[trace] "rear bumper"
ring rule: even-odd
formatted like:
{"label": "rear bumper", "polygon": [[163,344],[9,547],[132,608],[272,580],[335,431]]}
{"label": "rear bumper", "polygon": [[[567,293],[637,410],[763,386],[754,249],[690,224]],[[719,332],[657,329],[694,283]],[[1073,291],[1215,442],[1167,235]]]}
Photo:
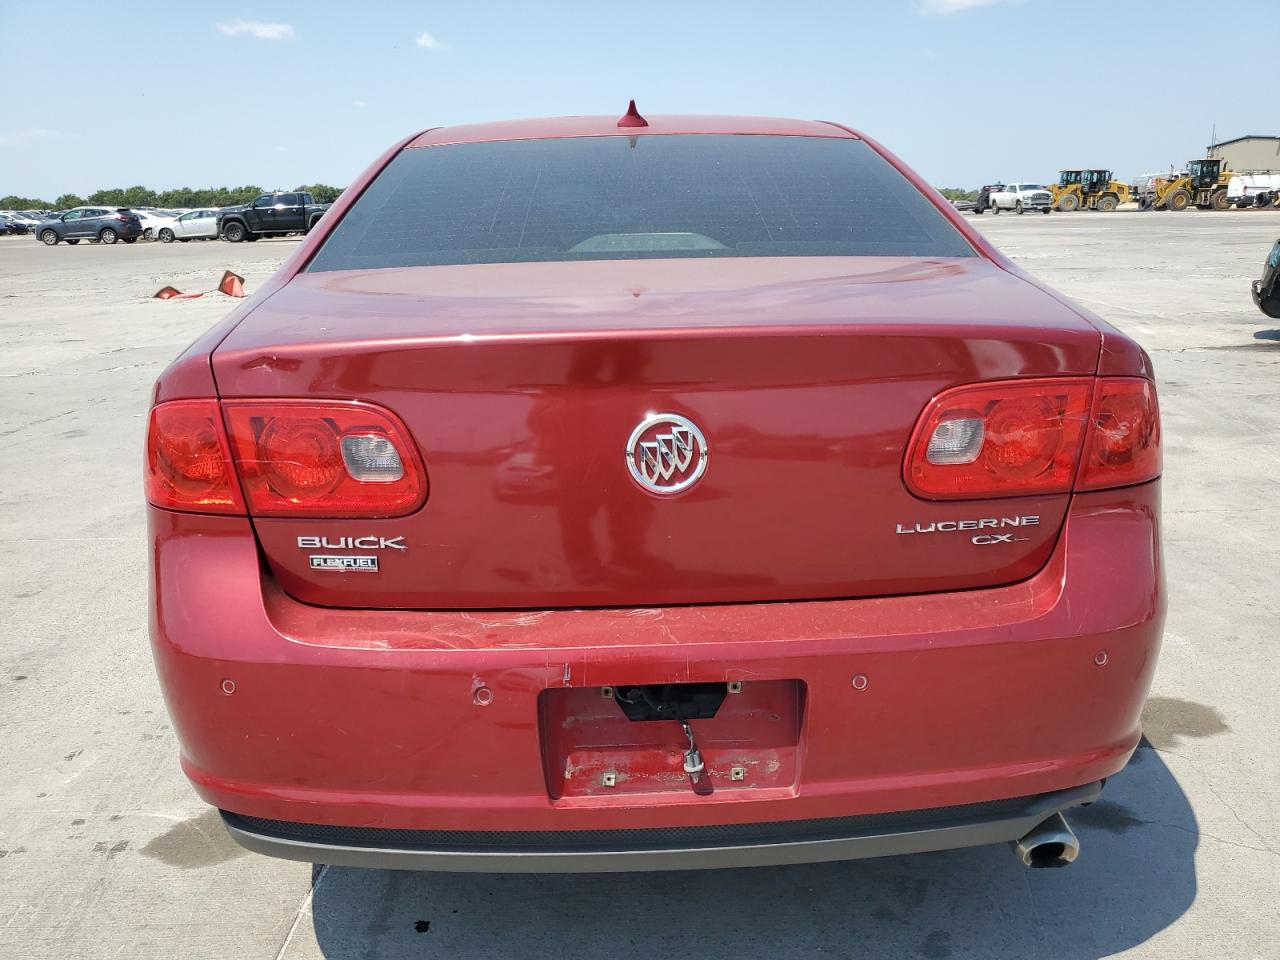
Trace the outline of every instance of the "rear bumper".
{"label": "rear bumper", "polygon": [[1018,841],[1051,815],[1098,799],[1101,782],[1056,793],[948,808],[814,820],[708,827],[526,832],[424,831],[300,824],[222,813],[224,823],[232,837],[248,850],[285,859],[340,866],[457,872],[562,873],[732,868],[849,860]]}
{"label": "rear bumper", "polygon": [[[1014,839],[1056,809],[1063,792],[1097,783],[1121,770],[1140,738],[1139,716],[1157,657],[1165,606],[1158,525],[1158,484],[1076,496],[1052,559],[1034,578],[1011,586],[943,594],[837,601],[616,610],[441,612],[331,610],[298,604],[263,576],[252,532],[244,519],[179,515],[153,509],[152,644],[165,695],[182,747],[182,765],[203,798],[227,813],[237,839],[254,850],[323,861],[449,869],[612,869],[833,859]],[[552,769],[545,760],[572,730],[568,722],[547,723],[546,696],[612,685],[729,681],[798,681],[801,711],[791,753],[750,758],[746,780],[730,780],[731,737],[704,745],[711,790],[698,794],[669,769],[624,769],[628,757],[599,746],[604,762],[631,776],[627,791],[604,788],[588,763]],[[736,827],[934,810],[1053,795],[1049,807],[1013,806],[976,824],[962,812],[941,826],[918,830],[903,820],[851,827],[847,835],[727,846],[628,851],[626,844],[588,856],[572,848],[593,832]],[[434,850],[420,843],[369,845],[321,842],[305,826],[460,833],[566,831],[566,846],[495,867],[482,853]],[[601,867],[604,854],[632,866]]]}

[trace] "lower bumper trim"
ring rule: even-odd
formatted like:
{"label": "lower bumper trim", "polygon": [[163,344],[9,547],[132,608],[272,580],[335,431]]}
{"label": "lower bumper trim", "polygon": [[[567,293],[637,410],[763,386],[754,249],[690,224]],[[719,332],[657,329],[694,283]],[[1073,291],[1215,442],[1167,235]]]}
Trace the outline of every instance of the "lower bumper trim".
{"label": "lower bumper trim", "polygon": [[332,826],[271,820],[221,811],[230,835],[248,850],[280,858],[331,865],[449,872],[539,873],[613,872],[708,869],[835,861],[922,852],[1015,841],[1051,815],[1094,800],[1101,794],[1101,781],[1063,791],[999,801],[908,812],[785,822],[643,829],[541,831],[444,831]]}

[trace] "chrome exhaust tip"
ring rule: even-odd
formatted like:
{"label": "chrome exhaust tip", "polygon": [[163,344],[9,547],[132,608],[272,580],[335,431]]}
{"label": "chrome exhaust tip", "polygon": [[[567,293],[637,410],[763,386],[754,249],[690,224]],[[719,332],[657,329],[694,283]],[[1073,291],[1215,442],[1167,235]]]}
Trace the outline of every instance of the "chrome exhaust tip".
{"label": "chrome exhaust tip", "polygon": [[1029,868],[1050,868],[1063,867],[1073,862],[1079,854],[1079,841],[1060,812],[1046,819],[1013,844],[1020,861]]}

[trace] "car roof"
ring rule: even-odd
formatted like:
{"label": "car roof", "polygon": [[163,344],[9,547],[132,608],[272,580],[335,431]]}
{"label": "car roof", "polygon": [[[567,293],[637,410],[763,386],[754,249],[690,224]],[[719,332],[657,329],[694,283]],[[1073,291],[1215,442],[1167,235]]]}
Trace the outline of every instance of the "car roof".
{"label": "car roof", "polygon": [[422,133],[408,144],[408,148],[467,143],[554,138],[678,134],[717,134],[803,136],[848,139],[861,139],[857,133],[829,122],[774,118],[712,115],[646,115],[647,126],[618,126],[619,115],[601,115],[523,119],[435,128]]}

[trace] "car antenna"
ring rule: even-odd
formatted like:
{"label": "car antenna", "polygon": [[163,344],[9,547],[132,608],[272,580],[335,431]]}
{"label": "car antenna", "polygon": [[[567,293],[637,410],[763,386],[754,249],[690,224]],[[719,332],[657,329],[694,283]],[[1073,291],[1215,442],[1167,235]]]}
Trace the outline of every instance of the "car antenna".
{"label": "car antenna", "polygon": [[644,117],[640,115],[637,109],[635,100],[631,98],[626,112],[617,122],[617,126],[621,128],[630,127],[647,127],[648,124]]}

